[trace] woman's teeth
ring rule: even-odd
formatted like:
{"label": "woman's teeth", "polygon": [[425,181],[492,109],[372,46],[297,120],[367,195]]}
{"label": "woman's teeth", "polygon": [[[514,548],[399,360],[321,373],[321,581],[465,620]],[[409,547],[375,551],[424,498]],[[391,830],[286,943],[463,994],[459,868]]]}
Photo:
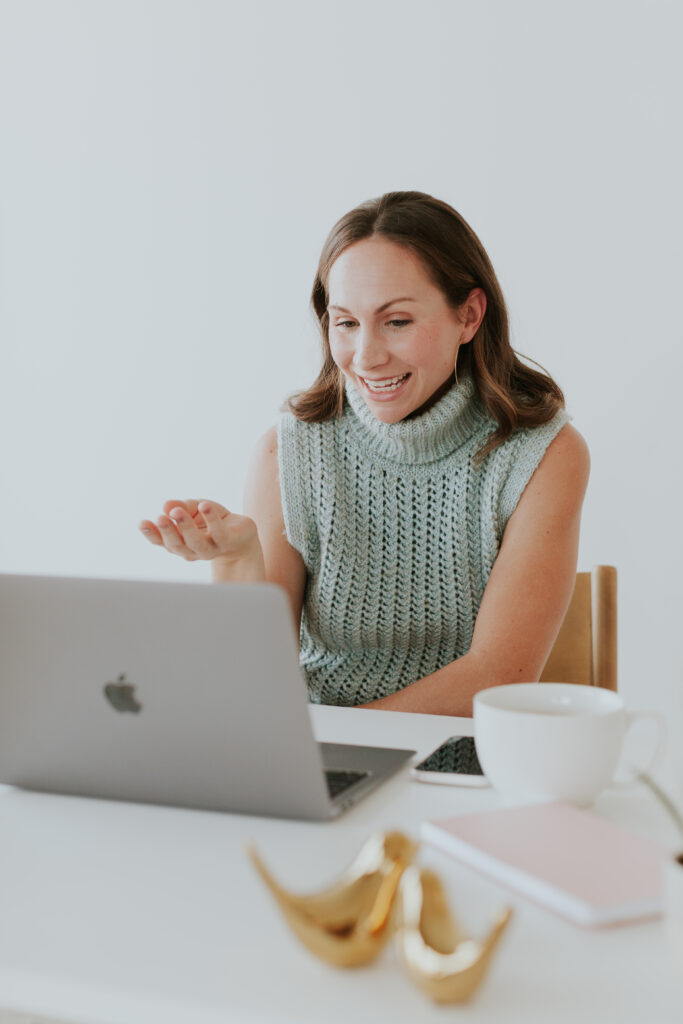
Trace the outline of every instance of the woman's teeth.
{"label": "woman's teeth", "polygon": [[364,378],[361,378],[368,389],[372,391],[383,392],[396,390],[410,374],[404,374],[397,377],[385,379],[380,381],[370,381]]}

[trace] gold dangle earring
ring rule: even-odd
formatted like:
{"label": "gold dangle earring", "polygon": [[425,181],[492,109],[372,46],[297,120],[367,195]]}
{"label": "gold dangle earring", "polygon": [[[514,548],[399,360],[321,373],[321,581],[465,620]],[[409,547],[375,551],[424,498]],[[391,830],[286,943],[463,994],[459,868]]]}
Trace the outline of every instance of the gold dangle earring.
{"label": "gold dangle earring", "polygon": [[337,414],[341,415],[343,409],[345,394],[344,376],[339,368],[335,366],[336,376],[337,400]]}

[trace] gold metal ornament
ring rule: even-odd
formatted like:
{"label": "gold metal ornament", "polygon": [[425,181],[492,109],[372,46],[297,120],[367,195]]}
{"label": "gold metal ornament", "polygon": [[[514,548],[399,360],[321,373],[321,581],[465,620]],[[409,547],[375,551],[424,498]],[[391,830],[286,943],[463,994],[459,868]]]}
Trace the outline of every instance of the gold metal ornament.
{"label": "gold metal ornament", "polygon": [[411,866],[403,873],[397,895],[398,908],[396,940],[400,955],[411,977],[424,992],[438,1003],[461,1003],[469,999],[479,986],[486,972],[495,949],[512,915],[511,908],[503,908],[499,913],[488,935],[482,942],[463,936],[448,907],[443,887],[437,875],[430,871]]}
{"label": "gold metal ornament", "polygon": [[333,884],[318,893],[297,895],[290,893],[274,880],[254,848],[248,850],[251,861],[274,897],[292,931],[309,950],[321,959],[336,966],[356,966],[372,962],[384,948],[392,931],[391,920],[395,905],[395,897],[402,874],[415,856],[417,844],[404,834],[396,831],[371,835],[352,863]]}

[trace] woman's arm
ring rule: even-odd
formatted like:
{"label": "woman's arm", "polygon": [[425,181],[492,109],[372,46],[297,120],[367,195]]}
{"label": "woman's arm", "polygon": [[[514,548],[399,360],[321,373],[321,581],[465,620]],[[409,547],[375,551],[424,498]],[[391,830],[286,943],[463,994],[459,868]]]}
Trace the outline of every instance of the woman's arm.
{"label": "woman's arm", "polygon": [[243,505],[245,515],[255,522],[263,555],[266,580],[281,585],[287,593],[290,601],[298,641],[306,577],[306,568],[300,553],[289,544],[286,535],[279,480],[277,445],[277,428],[273,427],[258,440],[246,478]]}
{"label": "woman's arm", "polygon": [[466,716],[471,715],[473,695],[485,687],[514,682],[538,680],[567,611],[575,583],[581,510],[588,480],[590,464],[588,448],[580,433],[567,424],[551,443],[523,493],[509,521],[478,612],[470,650],[464,656],[391,695],[360,706],[380,709]]}

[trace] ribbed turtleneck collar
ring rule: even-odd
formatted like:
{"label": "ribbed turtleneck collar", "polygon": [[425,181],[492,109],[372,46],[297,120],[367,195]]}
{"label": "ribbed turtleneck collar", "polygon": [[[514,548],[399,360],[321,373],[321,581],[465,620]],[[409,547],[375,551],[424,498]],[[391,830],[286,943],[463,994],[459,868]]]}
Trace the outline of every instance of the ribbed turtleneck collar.
{"label": "ribbed turtleneck collar", "polygon": [[353,383],[347,380],[345,386],[348,403],[346,418],[351,436],[363,447],[387,458],[412,464],[433,462],[450,454],[472,435],[488,419],[479,400],[475,385],[470,377],[465,377],[447,391],[432,407],[422,414],[393,424],[383,423],[374,416]]}

